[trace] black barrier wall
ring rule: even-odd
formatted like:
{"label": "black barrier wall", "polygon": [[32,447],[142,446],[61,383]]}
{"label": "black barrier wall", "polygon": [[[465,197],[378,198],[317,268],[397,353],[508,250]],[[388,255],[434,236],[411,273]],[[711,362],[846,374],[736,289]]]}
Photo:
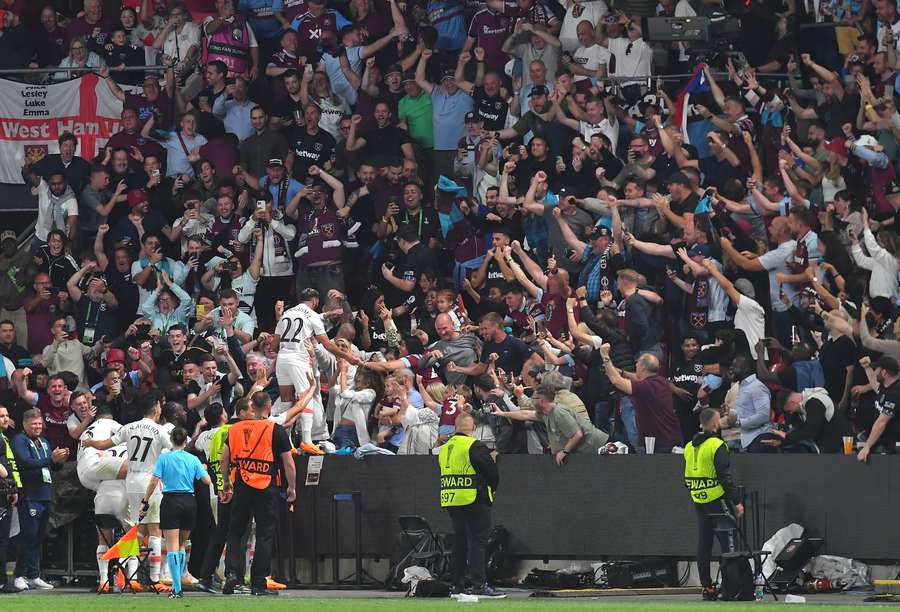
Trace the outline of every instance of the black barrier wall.
{"label": "black barrier wall", "polygon": [[[495,499],[494,523],[504,525],[512,535],[511,553],[525,558],[586,559],[668,556],[686,559],[695,557],[695,517],[682,479],[682,456],[569,456],[564,467],[558,467],[550,456],[505,455],[499,458],[501,483]],[[895,525],[900,503],[900,456],[874,456],[866,466],[849,456],[735,455],[731,467],[738,483],[760,494],[764,540],[781,527],[793,522],[805,526],[807,534],[825,538],[824,553],[872,561],[900,561],[900,530]],[[438,504],[438,473],[436,457],[413,456],[403,457],[371,456],[360,462],[350,457],[327,456],[318,487],[305,487],[306,459],[298,460],[298,500],[295,513],[294,536],[297,557],[311,557],[314,543],[319,555],[332,555],[332,500],[335,493],[361,492],[363,554],[367,557],[392,558],[397,548],[398,515],[421,514],[437,531],[450,531],[449,520]],[[338,505],[341,556],[352,556],[354,541],[352,504],[345,502]]]}

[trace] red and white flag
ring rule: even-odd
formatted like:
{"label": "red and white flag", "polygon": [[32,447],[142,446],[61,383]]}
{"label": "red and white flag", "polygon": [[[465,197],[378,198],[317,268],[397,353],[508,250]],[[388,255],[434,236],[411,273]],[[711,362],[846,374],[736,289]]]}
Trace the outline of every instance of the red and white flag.
{"label": "red and white flag", "polygon": [[67,131],[72,133],[80,140],[77,154],[89,160],[93,158],[111,136],[121,129],[120,117],[123,104],[111,94],[107,85],[97,75],[90,74],[67,82],[49,85],[30,85],[0,79],[0,183],[24,183],[20,172],[27,160],[33,163],[49,153],[58,153],[58,136]]}

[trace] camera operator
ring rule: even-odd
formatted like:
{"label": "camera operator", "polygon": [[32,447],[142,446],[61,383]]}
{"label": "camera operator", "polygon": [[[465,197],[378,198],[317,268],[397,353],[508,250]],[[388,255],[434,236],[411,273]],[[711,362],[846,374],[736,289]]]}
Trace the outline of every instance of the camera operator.
{"label": "camera operator", "polygon": [[255,244],[260,240],[264,241],[261,258],[261,274],[257,288],[255,300],[259,330],[272,331],[275,323],[274,312],[275,302],[279,300],[290,302],[293,284],[291,278],[294,272],[292,259],[288,243],[296,236],[296,226],[279,211],[273,211],[272,195],[267,191],[255,193],[255,208],[251,217],[245,222],[238,235],[238,242],[251,245],[251,266],[255,264],[258,251]]}

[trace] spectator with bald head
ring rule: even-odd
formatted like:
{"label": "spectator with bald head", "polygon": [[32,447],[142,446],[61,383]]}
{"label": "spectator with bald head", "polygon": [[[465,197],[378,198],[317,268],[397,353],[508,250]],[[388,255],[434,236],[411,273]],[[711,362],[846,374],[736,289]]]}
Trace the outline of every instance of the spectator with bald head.
{"label": "spectator with bald head", "polygon": [[637,359],[634,373],[626,372],[615,367],[609,357],[611,346],[604,343],[600,348],[605,372],[613,386],[630,397],[633,402],[637,428],[637,440],[630,440],[634,448],[643,451],[645,437],[655,437],[655,452],[667,453],[683,440],[673,403],[673,397],[666,378],[658,373],[660,362],[654,354],[646,353]]}
{"label": "spectator with bald head", "polygon": [[444,313],[437,316],[435,320],[435,328],[439,339],[430,345],[425,355],[428,360],[426,367],[437,367],[439,372],[448,384],[466,383],[468,368],[479,361],[481,350],[481,340],[473,334],[456,331],[453,321],[449,314]]}

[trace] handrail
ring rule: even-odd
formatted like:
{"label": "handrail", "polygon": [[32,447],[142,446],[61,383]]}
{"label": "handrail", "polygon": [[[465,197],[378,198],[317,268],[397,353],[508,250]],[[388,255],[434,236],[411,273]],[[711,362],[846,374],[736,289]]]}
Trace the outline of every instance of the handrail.
{"label": "handrail", "polygon": [[[91,72],[98,73],[99,67],[57,67],[33,68],[4,68],[0,69],[0,75],[11,74],[42,74],[62,72],[74,73],[78,73],[82,72],[86,73]],[[151,71],[162,72],[167,71],[169,67],[157,65],[147,65],[143,66],[127,66],[120,69],[110,70],[111,74],[122,72],[128,72]]]}

